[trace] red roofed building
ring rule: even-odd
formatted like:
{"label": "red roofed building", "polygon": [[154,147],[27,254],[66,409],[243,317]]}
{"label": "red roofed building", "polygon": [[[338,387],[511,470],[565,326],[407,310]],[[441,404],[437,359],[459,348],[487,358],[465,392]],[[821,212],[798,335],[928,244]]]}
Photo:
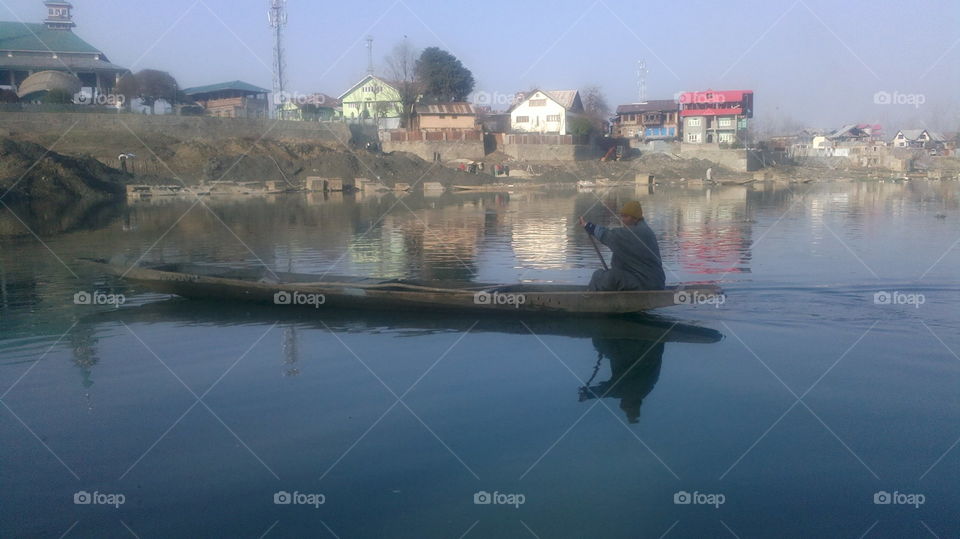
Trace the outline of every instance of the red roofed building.
{"label": "red roofed building", "polygon": [[699,92],[686,92],[680,95],[680,116],[682,120],[683,142],[693,144],[732,144],[743,141],[748,119],[753,117],[753,92],[749,90],[731,90],[723,91],[707,90]]}

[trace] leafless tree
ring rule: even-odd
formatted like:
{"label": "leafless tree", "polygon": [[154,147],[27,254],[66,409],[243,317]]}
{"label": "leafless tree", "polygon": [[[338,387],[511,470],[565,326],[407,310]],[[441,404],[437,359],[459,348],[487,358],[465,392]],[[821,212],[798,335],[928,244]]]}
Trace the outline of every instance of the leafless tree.
{"label": "leafless tree", "polygon": [[610,108],[606,97],[600,87],[592,84],[581,91],[581,99],[584,109],[585,114],[595,129],[601,132],[606,124],[610,114]]}
{"label": "leafless tree", "polygon": [[399,93],[402,106],[401,119],[402,127],[409,128],[414,107],[423,90],[416,76],[416,64],[419,53],[405,37],[401,42],[395,45],[391,53],[385,59],[389,77]]}

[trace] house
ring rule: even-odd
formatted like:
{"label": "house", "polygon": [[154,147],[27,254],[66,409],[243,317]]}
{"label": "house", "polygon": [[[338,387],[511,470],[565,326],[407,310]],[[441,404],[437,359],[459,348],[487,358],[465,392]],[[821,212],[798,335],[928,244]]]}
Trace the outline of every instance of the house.
{"label": "house", "polygon": [[222,83],[184,89],[183,93],[203,107],[208,115],[216,117],[254,119],[269,118],[270,108],[267,97],[270,91],[242,81],[233,81]]}
{"label": "house", "polygon": [[452,103],[418,104],[414,107],[414,112],[411,125],[413,129],[432,131],[456,129],[476,129],[478,120],[477,112],[472,104],[464,102],[450,102]]}
{"label": "house", "polygon": [[524,94],[519,94],[515,105],[510,109],[511,123],[511,128],[514,132],[570,135],[570,122],[583,114],[584,110],[578,90],[570,90],[548,91],[538,89]]}
{"label": "house", "polygon": [[386,129],[395,129],[399,127],[403,110],[403,105],[399,91],[393,85],[374,75],[367,75],[338,98],[342,102],[343,118],[349,121],[358,121],[374,118],[379,126]]}
{"label": "house", "polygon": [[342,112],[340,100],[322,93],[315,93],[303,97],[299,97],[289,100],[282,105],[282,115],[284,120],[305,121],[332,121],[339,118]]}
{"label": "house", "polygon": [[899,148],[909,148],[938,149],[943,148],[946,139],[940,134],[923,129],[909,129],[898,131],[892,140],[893,146]]}
{"label": "house", "polygon": [[48,71],[67,72],[80,80],[81,91],[96,104],[115,87],[120,77],[129,70],[111,63],[103,52],[73,33],[73,29],[76,25],[72,18],[72,5],[68,2],[46,1],[47,17],[43,23],[27,23],[0,21],[0,87],[17,91],[22,83],[33,74]]}
{"label": "house", "polygon": [[680,132],[679,121],[679,104],[673,100],[651,100],[646,102],[621,105],[617,107],[613,135],[617,137],[650,140],[664,140],[677,138]]}
{"label": "house", "polygon": [[747,127],[747,120],[753,117],[753,92],[749,90],[731,90],[723,91],[708,90],[699,92],[685,92],[680,95],[680,116],[682,120],[683,142],[691,144],[735,144],[744,140]]}
{"label": "house", "polygon": [[882,128],[880,125],[863,124],[848,124],[825,136],[832,141],[837,142],[865,142],[881,136]]}

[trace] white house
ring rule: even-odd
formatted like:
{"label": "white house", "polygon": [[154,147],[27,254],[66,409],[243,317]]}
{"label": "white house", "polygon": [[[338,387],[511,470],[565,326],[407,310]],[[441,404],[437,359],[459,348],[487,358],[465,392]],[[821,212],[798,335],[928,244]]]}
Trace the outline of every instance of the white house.
{"label": "white house", "polygon": [[925,129],[909,129],[898,131],[894,137],[892,142],[894,147],[908,148],[906,147],[926,148],[944,142],[944,138],[940,134],[930,132]]}
{"label": "white house", "polygon": [[569,134],[569,121],[585,112],[580,97],[578,90],[567,90],[553,91],[535,90],[518,96],[516,103],[510,111],[512,131],[518,132],[559,134],[564,135]]}

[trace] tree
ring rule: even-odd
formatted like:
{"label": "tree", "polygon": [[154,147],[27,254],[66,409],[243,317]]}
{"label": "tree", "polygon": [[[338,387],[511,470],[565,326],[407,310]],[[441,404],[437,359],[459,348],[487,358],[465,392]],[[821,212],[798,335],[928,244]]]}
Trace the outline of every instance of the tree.
{"label": "tree", "polygon": [[585,115],[595,132],[603,132],[606,124],[610,115],[610,109],[605,95],[599,87],[594,85],[586,87],[581,93],[581,100],[583,104]]}
{"label": "tree", "polygon": [[417,53],[406,38],[393,47],[393,51],[385,59],[389,74],[399,94],[402,106],[401,117],[401,127],[408,128],[413,113],[413,109],[418,99],[423,92],[423,87],[417,77]]}
{"label": "tree", "polygon": [[417,78],[423,86],[423,94],[426,101],[439,102],[464,101],[474,88],[475,82],[472,74],[455,56],[437,47],[429,47],[423,51],[416,63],[416,70]]}
{"label": "tree", "polygon": [[595,128],[590,119],[584,116],[576,117],[571,120],[568,125],[568,129],[571,134],[579,136],[587,136],[595,132]]}
{"label": "tree", "polygon": [[128,73],[122,76],[117,86],[117,92],[125,97],[127,102],[137,98],[141,99],[145,105],[152,107],[157,100],[163,99],[172,105],[176,103],[179,90],[179,86],[177,82],[169,73],[151,69],[145,69],[134,74]]}
{"label": "tree", "polygon": [[67,90],[58,88],[54,88],[47,93],[43,98],[43,103],[48,104],[73,104],[73,94]]}

